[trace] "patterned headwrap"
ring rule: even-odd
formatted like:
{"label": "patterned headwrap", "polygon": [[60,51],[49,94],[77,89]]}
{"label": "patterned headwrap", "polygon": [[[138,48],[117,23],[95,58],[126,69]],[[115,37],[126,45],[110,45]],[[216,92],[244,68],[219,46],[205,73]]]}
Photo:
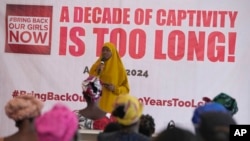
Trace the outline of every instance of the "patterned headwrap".
{"label": "patterned headwrap", "polygon": [[112,113],[113,116],[116,117],[118,123],[122,124],[123,125],[128,126],[133,124],[137,122],[140,118],[142,114],[143,110],[143,106],[136,97],[129,95],[121,95],[119,96],[118,96],[115,102],[114,110]]}
{"label": "patterned headwrap", "polygon": [[222,104],[232,115],[236,114],[238,112],[238,108],[236,100],[232,97],[224,93],[221,93],[217,95],[212,101]]}
{"label": "patterned headwrap", "polygon": [[35,96],[27,95],[21,95],[12,99],[6,104],[5,109],[6,115],[10,118],[16,121],[21,120],[28,118],[33,118],[39,115],[40,115],[42,107],[43,107],[43,103],[39,100],[34,97]]}
{"label": "patterned headwrap", "polygon": [[203,101],[207,102],[205,103],[212,102],[216,102],[222,104],[231,114],[232,115],[236,114],[238,112],[238,108],[236,100],[232,97],[225,93],[221,93],[219,94],[212,99],[211,99],[207,97],[203,97]]}
{"label": "patterned headwrap", "polygon": [[84,94],[88,95],[91,99],[93,101],[94,101],[98,100],[101,95],[102,91],[102,86],[100,81],[98,77],[91,76],[89,77],[85,80],[82,83],[82,89]]}
{"label": "patterned headwrap", "polygon": [[72,140],[77,131],[78,127],[78,120],[75,114],[69,109],[65,106],[61,104],[55,104],[51,110],[36,118],[35,122],[35,126],[37,133],[39,141],[68,141]]}

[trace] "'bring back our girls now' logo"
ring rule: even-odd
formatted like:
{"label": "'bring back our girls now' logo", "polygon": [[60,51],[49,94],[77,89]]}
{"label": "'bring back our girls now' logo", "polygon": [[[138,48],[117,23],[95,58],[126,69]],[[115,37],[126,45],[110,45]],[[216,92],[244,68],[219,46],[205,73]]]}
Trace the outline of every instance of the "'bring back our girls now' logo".
{"label": "'bring back our girls now' logo", "polygon": [[6,33],[5,48],[5,52],[12,53],[17,53],[38,54],[50,54],[51,50],[51,41],[52,19],[52,6],[29,5],[19,5],[7,4],[6,11]]}

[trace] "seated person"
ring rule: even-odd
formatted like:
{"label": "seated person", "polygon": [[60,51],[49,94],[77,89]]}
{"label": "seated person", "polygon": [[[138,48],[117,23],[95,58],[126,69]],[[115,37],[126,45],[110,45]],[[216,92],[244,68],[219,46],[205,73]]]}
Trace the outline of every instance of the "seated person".
{"label": "seated person", "polygon": [[140,119],[140,123],[139,130],[140,133],[145,135],[151,138],[155,131],[155,124],[154,119],[151,115],[147,114],[143,114]]}
{"label": "seated person", "polygon": [[77,128],[78,122],[76,115],[67,107],[62,104],[58,103],[52,107],[52,109],[46,112],[42,115],[36,118],[35,121],[35,127],[38,137],[38,141],[77,141],[78,137],[77,134],[78,126]]}
{"label": "seated person", "polygon": [[229,113],[227,109],[222,105],[218,103],[214,102],[208,102],[210,103],[206,103],[203,105],[199,106],[195,108],[193,114],[192,119],[191,119],[195,129],[196,130],[200,122],[200,119],[201,115],[207,112],[215,111],[225,113]]}
{"label": "seated person", "polygon": [[103,131],[103,132],[107,132],[105,133],[110,132],[117,131],[121,129],[123,127],[117,122],[109,122],[111,123],[107,124]]}
{"label": "seated person", "polygon": [[139,132],[140,117],[141,117],[143,110],[143,106],[136,97],[130,96],[132,95],[126,94],[128,95],[119,95],[116,100],[114,106],[114,110],[112,114],[116,119],[118,123],[122,126],[120,130],[112,132],[106,133],[100,133],[97,138],[97,141],[150,141],[150,138],[140,133]]}
{"label": "seated person", "polygon": [[186,129],[179,127],[175,125],[171,125],[169,126],[168,124],[168,127],[159,133],[155,139],[153,140],[156,141],[196,141],[197,139],[195,135],[196,134],[194,134],[190,131]]}
{"label": "seated person", "polygon": [[236,123],[236,122],[233,118],[230,113],[225,113],[221,112],[211,111],[212,112],[207,112],[201,115],[200,120],[199,126],[197,127],[197,131],[196,133],[200,140],[201,141],[229,141],[230,125],[235,125]]}
{"label": "seated person", "polygon": [[83,95],[86,101],[87,105],[85,108],[78,110],[73,111],[75,112],[78,118],[79,124],[79,129],[88,129],[103,130],[108,123],[116,121],[115,120],[115,118],[110,114],[112,113],[107,113],[102,110],[98,107],[98,102],[96,101],[100,98],[102,90],[102,86],[98,78],[96,77],[88,77],[87,79],[83,81],[82,86],[83,91]]}
{"label": "seated person", "polygon": [[37,136],[36,131],[34,128],[34,124],[33,124],[35,117],[39,116],[41,113],[41,109],[42,111],[43,104],[41,101],[30,95],[21,95],[16,97],[15,97],[8,102],[5,107],[5,110],[6,114],[9,118],[14,120],[18,129],[19,130],[15,133],[11,135],[6,137],[0,138],[0,141],[37,141]]}

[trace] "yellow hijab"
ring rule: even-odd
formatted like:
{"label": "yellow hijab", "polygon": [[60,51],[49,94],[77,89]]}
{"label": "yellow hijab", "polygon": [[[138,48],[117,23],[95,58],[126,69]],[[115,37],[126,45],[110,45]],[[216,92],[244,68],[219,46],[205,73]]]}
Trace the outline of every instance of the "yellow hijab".
{"label": "yellow hijab", "polygon": [[[128,94],[129,92],[129,86],[126,71],[123,64],[118,52],[114,44],[109,42],[105,42],[103,46],[104,48],[104,46],[109,48],[112,54],[112,56],[106,61],[105,61],[103,70],[102,71],[99,76],[101,82],[106,83],[112,83],[115,87],[116,88],[115,93],[112,92],[107,90],[106,88],[103,88],[102,93],[99,104],[102,109],[108,112],[112,112],[113,108],[113,104],[117,96],[121,94]],[[90,69],[89,75],[94,76],[98,76],[96,70],[99,65],[101,62],[101,60],[102,56],[100,56]],[[120,86],[125,86],[122,88],[120,88]],[[105,104],[109,104],[107,105],[105,107]]]}

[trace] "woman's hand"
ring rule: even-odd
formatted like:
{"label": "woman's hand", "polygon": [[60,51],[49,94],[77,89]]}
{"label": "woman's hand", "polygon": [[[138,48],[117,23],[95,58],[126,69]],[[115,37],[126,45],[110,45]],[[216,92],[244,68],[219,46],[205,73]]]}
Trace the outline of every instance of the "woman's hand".
{"label": "woman's hand", "polygon": [[110,91],[114,92],[115,90],[115,86],[113,84],[109,83],[103,83],[103,86]]}
{"label": "woman's hand", "polygon": [[98,75],[103,71],[104,67],[104,63],[100,63],[97,67],[96,72]]}

